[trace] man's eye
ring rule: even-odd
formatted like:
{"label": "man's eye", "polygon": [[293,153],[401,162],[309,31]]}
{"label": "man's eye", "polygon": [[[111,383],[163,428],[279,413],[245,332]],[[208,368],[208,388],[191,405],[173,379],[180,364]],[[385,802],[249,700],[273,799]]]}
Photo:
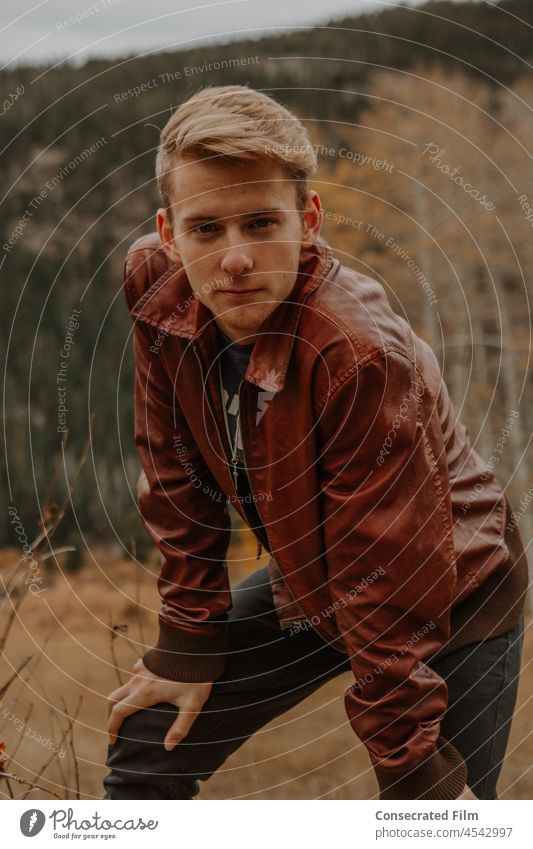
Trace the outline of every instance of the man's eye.
{"label": "man's eye", "polygon": [[255,219],[251,223],[252,227],[260,229],[264,229],[269,226],[275,223],[274,219],[266,217]]}
{"label": "man's eye", "polygon": [[197,226],[198,227],[193,228],[193,232],[204,234],[208,234],[216,231],[216,225],[211,223],[202,224]]}

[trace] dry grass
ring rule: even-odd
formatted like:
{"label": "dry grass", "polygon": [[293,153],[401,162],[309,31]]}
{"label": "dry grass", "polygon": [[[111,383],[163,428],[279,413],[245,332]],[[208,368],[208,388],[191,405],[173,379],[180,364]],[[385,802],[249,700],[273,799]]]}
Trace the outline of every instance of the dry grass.
{"label": "dry grass", "polygon": [[[0,682],[5,682],[29,655],[33,655],[2,697],[0,707],[0,740],[5,742],[10,771],[63,798],[102,798],[108,738],[105,730],[107,717],[106,696],[118,686],[116,663],[123,682],[128,678],[133,662],[156,637],[158,600],[156,584],[158,555],[141,569],[131,560],[105,558],[105,552],[92,551],[79,574],[64,574],[59,567],[46,582],[46,591],[38,596],[26,595],[15,618],[0,667]],[[267,726],[240,748],[202,788],[199,798],[308,799],[312,798],[347,799],[374,797],[377,787],[365,748],[358,741],[347,722],[343,706],[343,690],[351,681],[348,673],[325,685],[308,699]],[[498,786],[503,799],[531,799],[533,742],[531,738],[530,706],[533,678],[528,664],[533,654],[533,634],[527,629],[523,673],[507,757]],[[229,553],[241,563],[229,562],[232,585],[258,564],[246,538],[240,538],[240,546]],[[14,783],[0,782],[1,797],[51,798],[45,789],[33,789]],[[17,549],[0,551],[0,571],[4,579],[20,555]],[[37,733],[56,742],[64,753],[63,758],[35,740]],[[3,715],[12,711],[18,722]]]}

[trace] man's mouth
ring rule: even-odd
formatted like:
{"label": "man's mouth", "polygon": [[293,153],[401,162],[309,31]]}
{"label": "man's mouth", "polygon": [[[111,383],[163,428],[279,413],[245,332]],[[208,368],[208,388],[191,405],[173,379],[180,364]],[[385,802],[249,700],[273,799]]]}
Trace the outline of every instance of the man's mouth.
{"label": "man's mouth", "polygon": [[244,298],[254,294],[262,290],[258,287],[259,288],[247,289],[243,289],[241,288],[237,289],[225,288],[217,291],[223,294],[228,295],[235,298]]}

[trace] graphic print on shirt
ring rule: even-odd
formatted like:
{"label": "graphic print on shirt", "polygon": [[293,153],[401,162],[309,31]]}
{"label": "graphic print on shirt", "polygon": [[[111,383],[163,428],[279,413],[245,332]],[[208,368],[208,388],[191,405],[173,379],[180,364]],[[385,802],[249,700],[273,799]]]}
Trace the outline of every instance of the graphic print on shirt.
{"label": "graphic print on shirt", "polygon": [[[224,385],[222,388],[222,399],[226,409],[230,431],[232,448],[236,448],[239,465],[243,465],[243,449],[241,435],[241,429],[238,425],[239,421],[239,396],[237,392],[232,393],[232,398]],[[236,439],[236,447],[235,444],[235,437]]]}

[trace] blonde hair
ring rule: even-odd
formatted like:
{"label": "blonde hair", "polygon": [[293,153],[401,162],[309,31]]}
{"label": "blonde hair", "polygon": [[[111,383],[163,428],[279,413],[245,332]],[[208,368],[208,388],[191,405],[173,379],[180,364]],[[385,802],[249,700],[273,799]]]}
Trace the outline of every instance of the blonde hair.
{"label": "blonde hair", "polygon": [[307,178],[316,172],[317,164],[316,154],[304,127],[293,113],[265,94],[241,85],[227,85],[202,89],[181,104],[171,116],[161,132],[156,161],[156,175],[160,198],[172,224],[171,195],[171,174],[177,158],[184,155],[203,156],[216,156],[239,162],[266,159],[281,165],[290,179],[295,181],[298,210],[305,208],[307,189]]}

